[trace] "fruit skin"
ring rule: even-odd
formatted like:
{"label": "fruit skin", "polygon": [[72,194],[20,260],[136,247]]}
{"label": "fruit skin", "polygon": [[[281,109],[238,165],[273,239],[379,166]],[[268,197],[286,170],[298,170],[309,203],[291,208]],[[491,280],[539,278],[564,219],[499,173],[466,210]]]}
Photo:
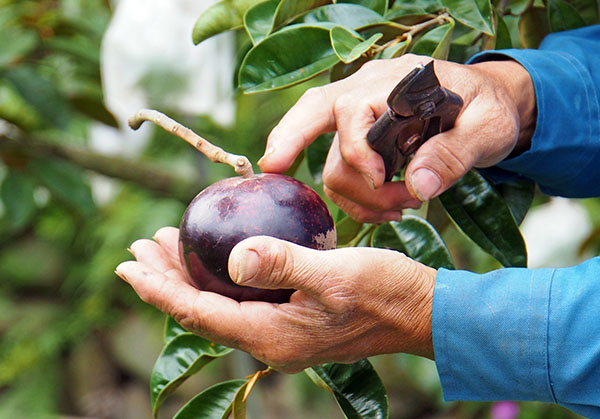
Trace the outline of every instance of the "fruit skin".
{"label": "fruit skin", "polygon": [[228,257],[234,246],[245,238],[258,235],[267,235],[315,249],[332,249],[336,247],[336,235],[334,222],[325,204],[316,192],[306,185],[288,176],[277,174],[261,174],[247,178],[237,177],[224,179],[208,187],[198,194],[187,208],[180,225],[179,254],[182,265],[186,268],[197,288],[218,293],[240,301],[252,300],[279,303],[287,302],[294,290],[269,290],[239,286],[230,279],[228,272]]}

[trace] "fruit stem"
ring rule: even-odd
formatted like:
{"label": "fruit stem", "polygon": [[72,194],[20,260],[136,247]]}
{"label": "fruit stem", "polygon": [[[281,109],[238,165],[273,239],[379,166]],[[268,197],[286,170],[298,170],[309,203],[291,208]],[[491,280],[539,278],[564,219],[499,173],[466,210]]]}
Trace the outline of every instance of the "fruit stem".
{"label": "fruit stem", "polygon": [[136,130],[146,121],[152,122],[166,131],[170,132],[182,139],[197,149],[213,162],[228,164],[233,168],[235,172],[245,178],[254,177],[252,166],[248,158],[244,156],[229,153],[214,145],[191,130],[158,111],[149,109],[142,109],[130,118],[128,122],[132,129]]}

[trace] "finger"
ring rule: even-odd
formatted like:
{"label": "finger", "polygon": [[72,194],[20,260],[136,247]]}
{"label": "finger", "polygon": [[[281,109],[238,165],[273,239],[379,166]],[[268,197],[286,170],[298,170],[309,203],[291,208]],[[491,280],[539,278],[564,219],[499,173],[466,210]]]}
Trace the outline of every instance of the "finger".
{"label": "finger", "polygon": [[137,260],[138,261],[151,267],[160,272],[166,272],[177,267],[173,264],[171,259],[160,245],[152,240],[145,239],[141,239],[136,241],[130,246],[130,250]]}
{"label": "finger", "polygon": [[369,146],[367,140],[367,134],[378,117],[385,112],[386,108],[385,102],[387,93],[376,95],[369,95],[367,90],[361,89],[340,96],[335,103],[334,111],[338,129],[340,155],[346,163],[360,174],[368,186],[372,189],[380,188],[385,179],[385,171],[383,161],[380,155]]}
{"label": "finger", "polygon": [[[324,191],[327,197],[331,199],[341,210],[353,219],[359,222],[364,223],[380,224],[391,221],[401,221],[402,217],[402,210],[388,210],[376,211],[360,205],[337,194],[326,187],[324,187]],[[415,210],[421,204],[420,201],[413,201],[419,203],[414,205]]]}
{"label": "finger", "polygon": [[312,88],[306,91],[293,107],[287,112],[278,124],[271,132],[268,138],[265,155],[259,160],[258,164],[263,172],[274,172],[281,173],[289,168],[299,153],[314,141],[319,135],[336,130],[336,123],[333,110],[336,99],[344,90],[345,84],[343,80],[325,86]]}
{"label": "finger", "polygon": [[156,232],[153,238],[162,248],[169,258],[174,266],[180,266],[179,249],[179,229],[174,227],[163,227]]}
{"label": "finger", "polygon": [[408,189],[413,196],[423,201],[431,199],[438,196],[475,166],[490,165],[502,160],[510,151],[517,141],[519,121],[498,109],[492,109],[482,103],[479,107],[476,101],[463,112],[457,121],[456,126],[452,129],[432,137],[417,150],[414,157],[407,167],[405,174]]}
{"label": "finger", "polygon": [[359,206],[379,213],[387,211],[399,211],[405,208],[412,208],[420,206],[420,201],[415,200],[408,190],[403,182],[386,182],[380,188],[373,190],[362,180],[362,176],[352,168],[342,159],[338,148],[339,142],[336,136],[329,152],[323,171],[323,183],[330,191],[336,194],[336,197],[341,197],[353,202]]}
{"label": "finger", "polygon": [[168,276],[147,265],[137,262],[130,261],[121,263],[116,269],[116,273],[124,280],[130,284],[142,300],[154,306],[174,318],[185,328],[213,340],[236,347],[240,346],[239,338],[245,334],[249,327],[239,303],[233,300],[215,293],[201,291],[186,283],[177,271],[170,271]]}
{"label": "finger", "polygon": [[328,286],[325,285],[331,261],[323,257],[328,251],[311,249],[271,237],[263,236],[255,236],[244,240],[236,245],[230,254],[229,261],[229,273],[237,284],[268,289],[296,289],[318,298]]}

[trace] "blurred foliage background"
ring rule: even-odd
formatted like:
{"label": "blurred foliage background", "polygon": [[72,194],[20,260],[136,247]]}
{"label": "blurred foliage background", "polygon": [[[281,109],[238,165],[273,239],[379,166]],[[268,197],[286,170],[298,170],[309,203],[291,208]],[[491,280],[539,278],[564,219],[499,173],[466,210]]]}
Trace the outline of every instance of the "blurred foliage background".
{"label": "blurred foliage background", "polygon": [[[122,261],[130,258],[126,247],[137,238],[150,238],[160,226],[177,225],[188,201],[206,185],[231,174],[230,169],[209,164],[188,145],[156,129],[139,155],[102,154],[89,145],[93,126],[119,127],[119,121],[105,106],[100,65],[102,39],[113,12],[108,0],[62,0],[18,1],[0,0],[0,418],[147,418],[151,416],[148,383],[153,364],[162,348],[163,314],[142,302],[112,271]],[[444,403],[433,362],[405,355],[376,357],[373,361],[388,390],[393,418],[455,417],[460,418],[498,417],[498,408],[517,409],[521,418],[576,417],[560,407],[537,403],[502,405],[487,403]],[[161,101],[174,79],[158,71],[147,74],[148,105],[163,111],[230,151],[247,155],[254,163],[261,155],[268,132],[307,87],[327,81],[319,78],[285,91],[249,96],[234,95],[235,115],[232,125],[222,126],[206,115],[189,115]],[[336,418],[342,415],[331,396],[314,386],[304,374],[292,376],[274,374],[261,381],[248,407],[252,418]],[[237,352],[211,365],[183,385],[161,410],[161,417],[172,415],[183,402],[211,383],[244,376],[260,368],[253,359]],[[459,267],[483,272],[499,266],[450,225],[443,234]],[[580,247],[580,257],[598,253],[600,222],[597,200],[579,201],[590,220],[589,231],[572,248]],[[297,176],[314,185],[305,167],[301,166]],[[549,199],[538,193],[535,204],[542,207]]]}

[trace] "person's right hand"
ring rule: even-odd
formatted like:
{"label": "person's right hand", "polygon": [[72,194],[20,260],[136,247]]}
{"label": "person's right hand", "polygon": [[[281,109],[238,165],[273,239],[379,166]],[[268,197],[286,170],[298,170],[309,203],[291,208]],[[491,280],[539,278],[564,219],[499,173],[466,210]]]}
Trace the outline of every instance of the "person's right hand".
{"label": "person's right hand", "polygon": [[324,191],[340,208],[356,220],[376,223],[400,219],[402,209],[409,207],[416,208],[421,202],[438,196],[473,167],[487,167],[498,163],[509,155],[527,149],[535,126],[535,95],[530,75],[519,63],[508,60],[466,65],[436,60],[435,71],[442,85],[463,97],[464,105],[453,129],[432,137],[415,154],[405,171],[406,182],[384,182],[384,168],[382,158],[369,147],[366,141],[367,132],[376,120],[387,108],[386,99],[396,84],[418,64],[426,64],[431,58],[408,54],[397,59],[370,61],[350,77],[328,85],[308,90],[273,130],[268,139],[266,154],[258,163],[264,172],[282,172],[289,168],[298,154],[323,133],[337,131],[323,171]]}

